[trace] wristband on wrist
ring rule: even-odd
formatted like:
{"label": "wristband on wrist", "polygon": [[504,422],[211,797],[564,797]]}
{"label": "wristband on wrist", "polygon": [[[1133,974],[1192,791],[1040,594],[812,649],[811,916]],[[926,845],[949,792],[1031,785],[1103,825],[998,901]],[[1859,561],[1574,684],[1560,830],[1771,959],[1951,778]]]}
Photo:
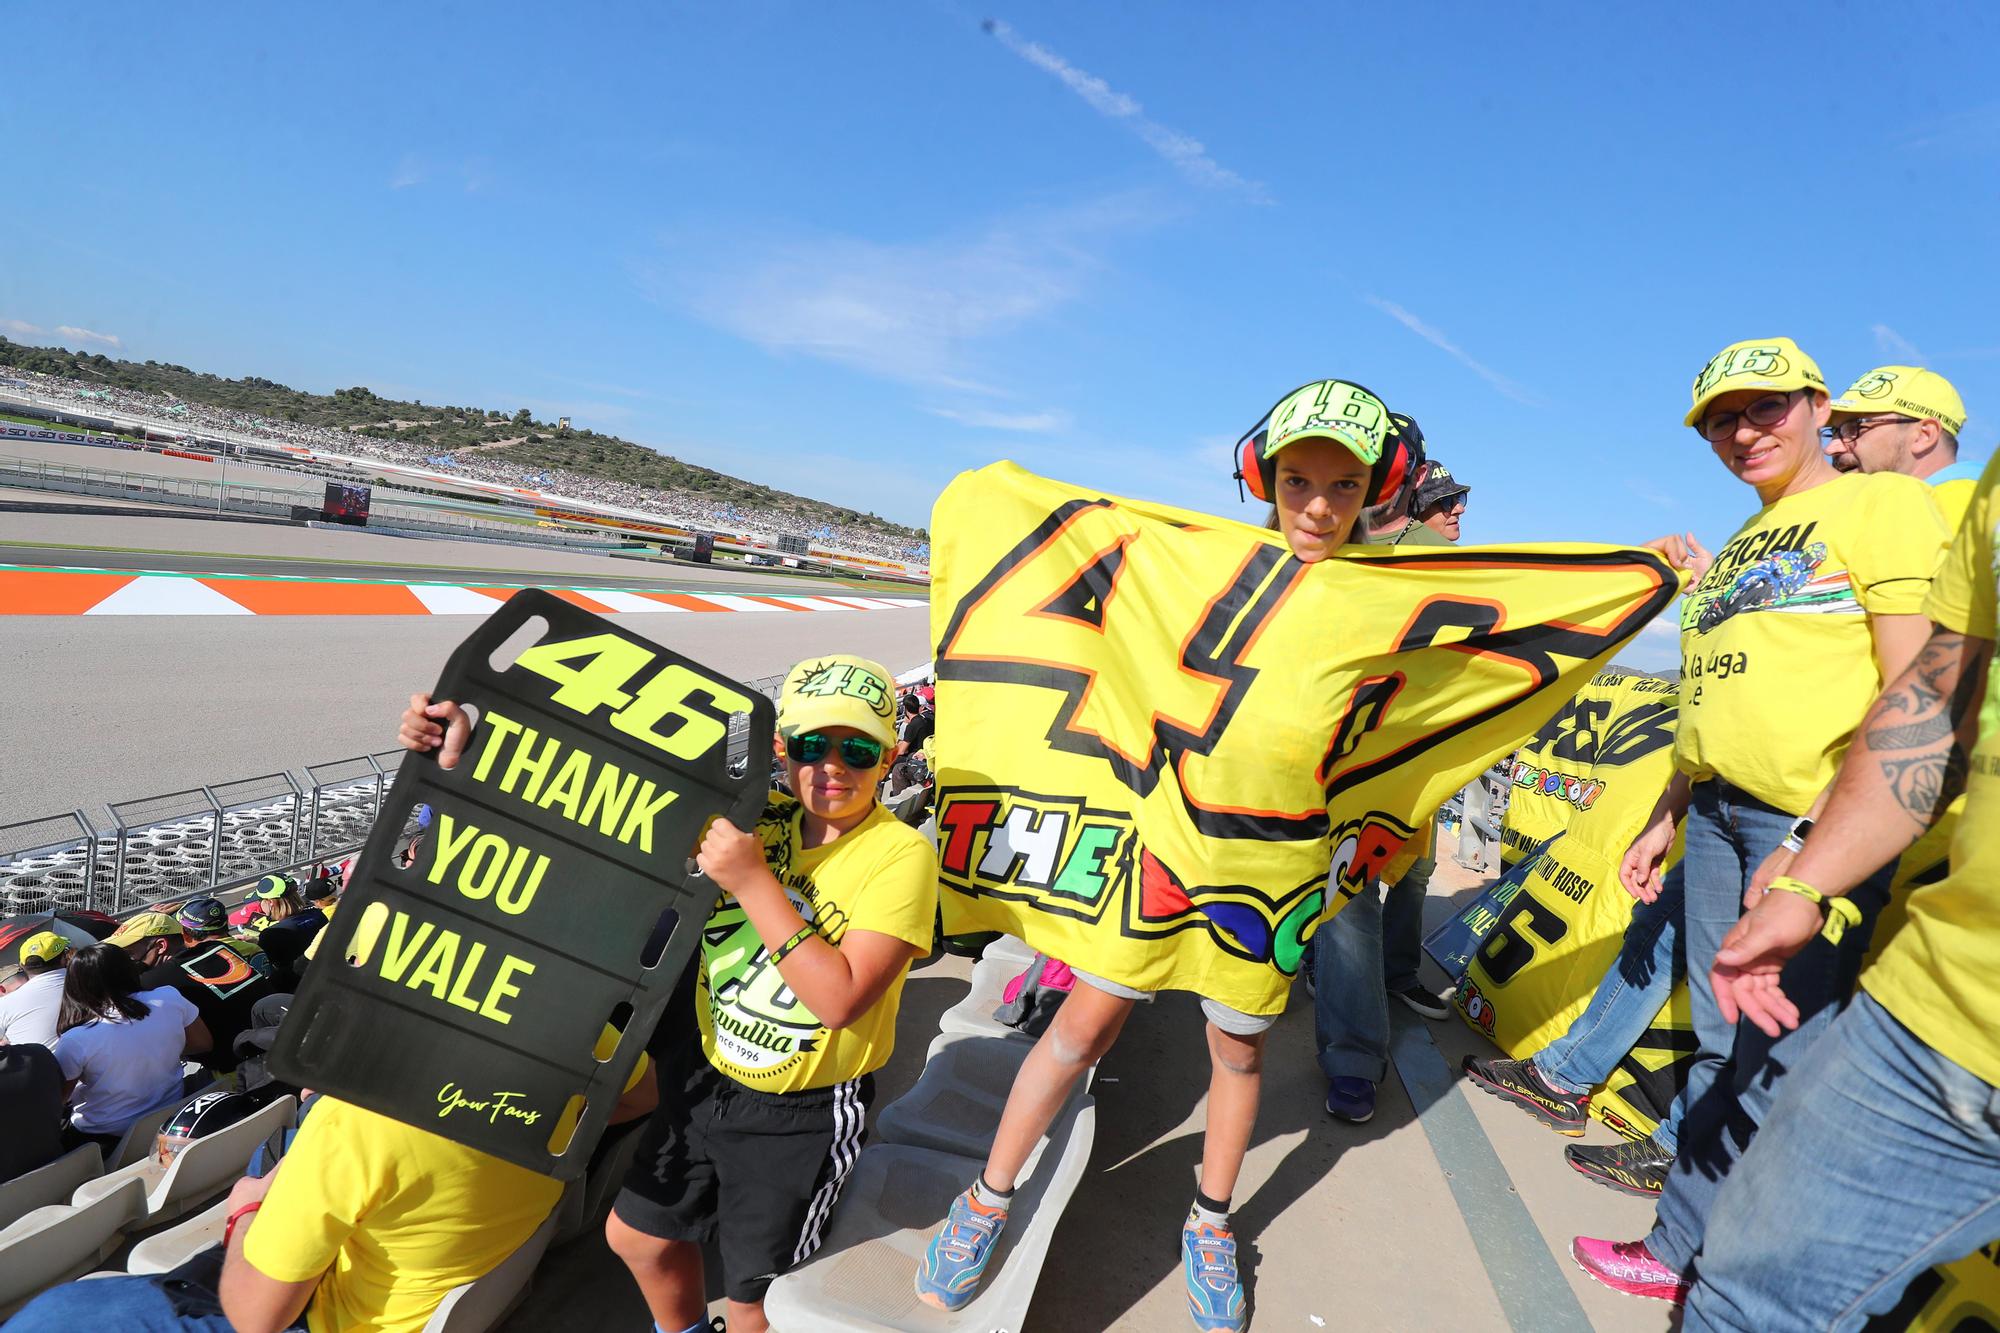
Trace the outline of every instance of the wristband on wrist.
{"label": "wristband on wrist", "polygon": [[223,1246],[226,1252],[239,1221],[260,1209],[262,1200],[255,1200],[231,1212],[228,1216],[226,1222]]}
{"label": "wristband on wrist", "polygon": [[1768,886],[1770,890],[1786,892],[1805,898],[1820,907],[1826,918],[1821,934],[1831,944],[1838,944],[1849,927],[1860,925],[1862,914],[1858,906],[1845,897],[1830,897],[1799,880],[1786,876],[1777,876]]}
{"label": "wristband on wrist", "polygon": [[814,936],[814,932],[811,926],[806,926],[790,938],[771,954],[771,962],[774,966],[781,962],[795,949]]}

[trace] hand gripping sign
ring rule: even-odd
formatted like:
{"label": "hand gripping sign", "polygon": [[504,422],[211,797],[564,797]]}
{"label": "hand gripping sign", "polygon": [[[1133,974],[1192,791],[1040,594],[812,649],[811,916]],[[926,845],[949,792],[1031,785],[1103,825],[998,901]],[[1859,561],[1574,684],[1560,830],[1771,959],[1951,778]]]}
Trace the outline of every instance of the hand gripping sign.
{"label": "hand gripping sign", "polygon": [[[270,1063],[276,1074],[561,1180],[580,1175],[650,1031],[694,952],[718,891],[689,861],[713,817],[752,829],[766,799],[775,710],[768,699],[538,589],[516,594],[453,653],[433,696],[461,703],[475,719],[468,748],[450,771],[429,755],[410,755],[389,792],[348,889],[277,1039]],[[417,803],[429,804],[434,818],[411,866],[396,866],[396,841]],[[539,619],[540,636],[506,669],[495,669],[493,652]],[[747,760],[731,770],[730,724],[748,722]],[[615,1018],[626,1035],[614,1045],[600,1039]]]}

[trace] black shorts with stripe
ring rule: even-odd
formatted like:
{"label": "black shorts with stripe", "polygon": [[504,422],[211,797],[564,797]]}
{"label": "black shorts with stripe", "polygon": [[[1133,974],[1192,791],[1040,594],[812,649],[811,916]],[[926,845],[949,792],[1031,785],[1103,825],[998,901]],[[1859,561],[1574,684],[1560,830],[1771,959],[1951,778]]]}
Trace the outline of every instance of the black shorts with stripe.
{"label": "black shorts with stripe", "polygon": [[809,1257],[818,1248],[834,1203],[862,1148],[866,1112],[874,1091],[872,1074],[831,1087],[779,1094],[750,1089],[714,1069],[697,1051],[687,1063],[680,1097],[663,1084],[661,1104],[647,1124],[614,1211],[636,1231],[663,1239],[718,1243],[727,1297],[746,1304],[761,1301],[773,1278]]}

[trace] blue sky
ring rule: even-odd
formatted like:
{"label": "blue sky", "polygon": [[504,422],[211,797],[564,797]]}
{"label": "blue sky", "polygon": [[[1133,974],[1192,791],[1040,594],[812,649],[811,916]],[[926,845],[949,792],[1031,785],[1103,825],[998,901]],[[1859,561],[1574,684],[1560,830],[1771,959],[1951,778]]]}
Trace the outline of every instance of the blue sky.
{"label": "blue sky", "polygon": [[1990,78],[2000,10],[1965,2],[1888,15],[1827,7],[1377,6],[828,5],[745,2],[705,6],[15,7],[0,122],[12,206],[0,215],[0,333],[236,374],[561,415],[753,478],[920,523],[951,474],[1004,456],[1065,479],[1246,516],[1227,480],[1226,445],[1284,390],[1324,373],[1356,377],[1423,421],[1436,454],[1472,485],[1468,540],[1639,540],[1675,526],[1718,541],[1753,505],[1680,421],[1692,373],[1725,342],[1780,332],[1797,338],[1839,386],[1882,361],[1920,361],[1955,379],[1972,409],[1966,444],[1986,454],[2000,425],[2000,101]]}

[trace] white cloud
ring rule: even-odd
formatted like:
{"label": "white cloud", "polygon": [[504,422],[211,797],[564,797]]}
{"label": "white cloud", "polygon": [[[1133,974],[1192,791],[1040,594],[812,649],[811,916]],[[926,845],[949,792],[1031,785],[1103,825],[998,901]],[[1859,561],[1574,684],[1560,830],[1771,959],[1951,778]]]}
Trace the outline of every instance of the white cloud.
{"label": "white cloud", "polygon": [[1924,364],[1923,354],[1913,343],[1886,324],[1878,323],[1871,326],[1879,352],[1884,355],[1895,358],[1901,363],[1916,365]]}
{"label": "white cloud", "polygon": [[1201,185],[1238,191],[1261,203],[1271,202],[1263,184],[1247,179],[1216,162],[1199,140],[1165,126],[1147,117],[1140,102],[1111,88],[1103,79],[1080,69],[1049,49],[1020,36],[1005,22],[988,18],[981,27],[1014,54],[1058,79],[1098,114],[1128,125],[1152,150],[1186,176]]}
{"label": "white cloud", "polygon": [[2000,100],[1963,109],[1933,118],[1904,132],[1897,140],[1897,146],[1905,150],[1935,149],[1947,152],[1976,153],[2000,148]]}
{"label": "white cloud", "polygon": [[414,152],[405,152],[387,182],[389,189],[400,190],[427,184],[437,177],[456,179],[466,193],[478,193],[489,189],[494,183],[494,175],[490,161],[484,157],[476,156],[453,162],[437,162]]}
{"label": "white cloud", "polygon": [[119,336],[63,324],[55,329],[55,333],[61,337],[81,342],[94,343],[114,348],[122,347],[122,341]]}
{"label": "white cloud", "polygon": [[641,279],[657,297],[685,307],[705,321],[776,353],[797,352],[890,379],[989,394],[997,391],[972,377],[968,353],[972,345],[1013,331],[1076,298],[1097,262],[1089,246],[1103,234],[1149,224],[1160,217],[1158,208],[1115,197],[1079,208],[1007,220],[969,238],[890,243],[835,236],[757,244],[736,234],[681,246],[673,264],[654,265]]}
{"label": "white cloud", "polygon": [[1394,302],[1370,295],[1363,298],[1366,302],[1455,359],[1486,381],[1505,396],[1523,405],[1535,407],[1544,406],[1543,401],[1512,380],[1480,362],[1457,345],[1445,334]]}
{"label": "white cloud", "polygon": [[81,343],[94,344],[115,349],[122,348],[122,340],[119,336],[70,325],[60,325],[51,330],[21,320],[0,318],[0,334],[31,341],[58,341],[64,344]]}
{"label": "white cloud", "polygon": [[388,182],[388,188],[393,189],[403,189],[422,184],[428,177],[428,172],[421,158],[413,153],[404,153]]}
{"label": "white cloud", "polygon": [[929,407],[925,409],[929,414],[979,429],[1033,433],[1048,433],[1067,429],[1071,423],[1070,415],[1059,410],[1019,413],[998,412],[974,408]]}

